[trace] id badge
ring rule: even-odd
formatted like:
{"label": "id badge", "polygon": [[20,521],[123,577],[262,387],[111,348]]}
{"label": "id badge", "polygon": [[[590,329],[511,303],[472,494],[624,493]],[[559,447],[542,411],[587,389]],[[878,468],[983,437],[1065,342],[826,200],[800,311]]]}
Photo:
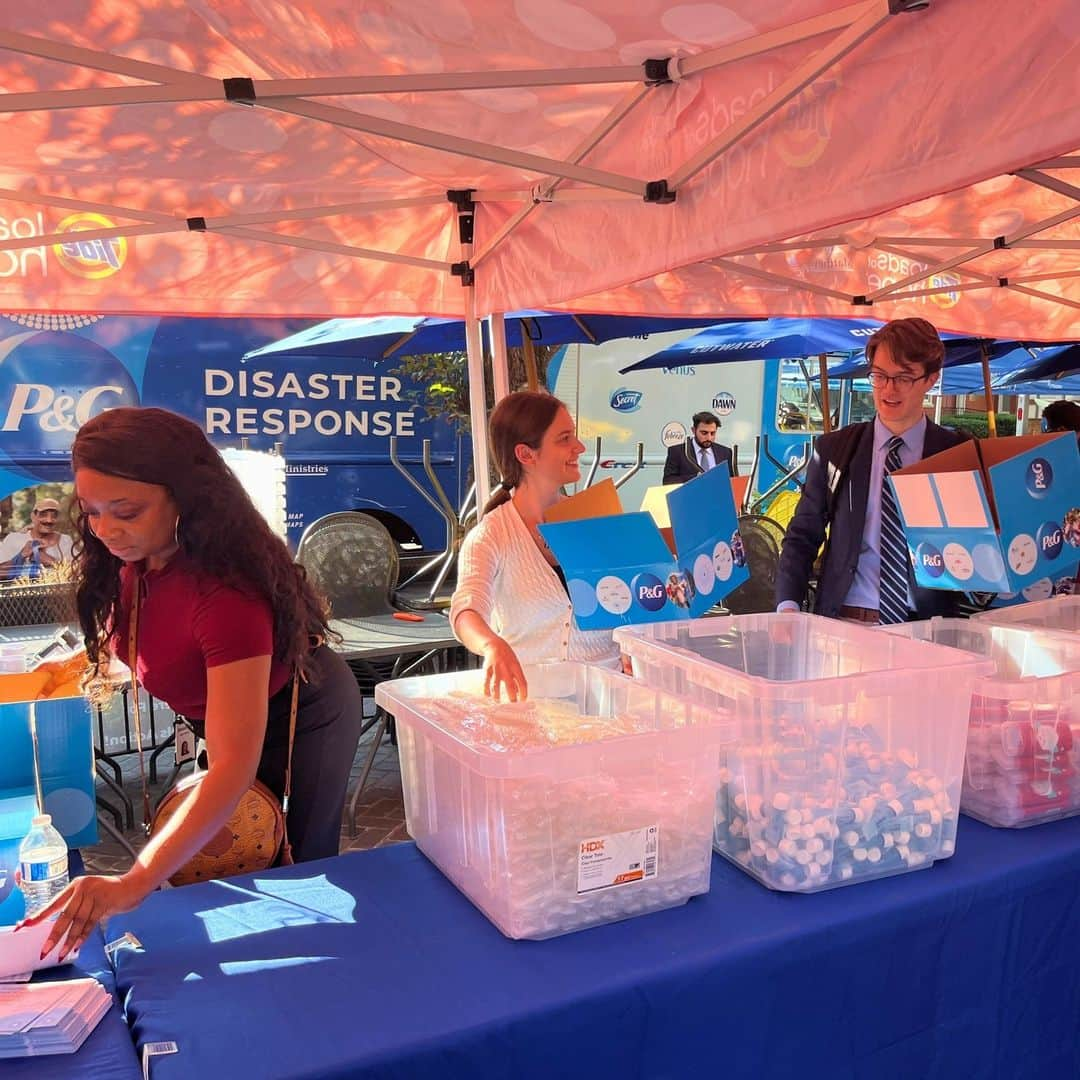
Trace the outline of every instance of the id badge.
{"label": "id badge", "polygon": [[177,766],[195,760],[196,756],[196,736],[192,727],[184,718],[177,716],[174,727],[175,760]]}

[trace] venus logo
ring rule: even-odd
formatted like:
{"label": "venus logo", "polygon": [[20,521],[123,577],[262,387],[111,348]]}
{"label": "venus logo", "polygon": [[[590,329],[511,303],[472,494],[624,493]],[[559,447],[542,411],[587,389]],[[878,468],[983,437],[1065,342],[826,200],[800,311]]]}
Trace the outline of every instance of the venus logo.
{"label": "venus logo", "polygon": [[1061,525],[1056,522],[1050,521],[1045,523],[1039,528],[1036,537],[1040,550],[1045,557],[1052,560],[1057,558],[1060,554],[1063,546],[1063,535]]}
{"label": "venus logo", "polygon": [[640,606],[649,611],[658,611],[663,607],[666,601],[666,595],[663,583],[654,575],[650,573],[643,573],[636,576],[632,583],[633,595]]}
{"label": "venus logo", "polygon": [[1042,458],[1035,458],[1029,464],[1026,471],[1025,479],[1027,491],[1033,498],[1042,499],[1046,497],[1053,485],[1053,470],[1049,462]]}

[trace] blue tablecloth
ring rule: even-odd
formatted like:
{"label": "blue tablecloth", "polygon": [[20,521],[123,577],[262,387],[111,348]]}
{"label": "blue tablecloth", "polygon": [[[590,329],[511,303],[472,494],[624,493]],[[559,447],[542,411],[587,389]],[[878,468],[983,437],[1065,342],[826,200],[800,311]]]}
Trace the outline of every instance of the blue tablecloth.
{"label": "blue tablecloth", "polygon": [[67,1080],[74,1077],[83,1080],[141,1080],[141,1066],[119,1003],[115,997],[115,982],[104,952],[104,940],[100,930],[96,930],[84,945],[77,960],[71,965],[41,973],[35,977],[35,981],[54,981],[91,976],[98,979],[114,997],[113,1006],[75,1054],[0,1061],[0,1075],[5,1080]]}
{"label": "blue tablecloth", "polygon": [[[38,973],[33,981],[58,981],[66,979],[96,977],[114,998],[113,1006],[74,1055],[52,1055],[22,1059],[6,1059],[0,1062],[0,1075],[5,1080],[66,1080],[70,1078],[87,1078],[91,1080],[141,1080],[141,1067],[116,994],[115,980],[104,950],[104,937],[100,928],[91,933],[74,964]],[[80,851],[72,850],[69,854],[69,873],[73,877],[83,874],[84,868]]]}
{"label": "blue tablecloth", "polygon": [[155,1061],[153,1080],[192,1076],[527,1078],[713,1076],[847,1080],[1070,1080],[1080,1075],[1080,819],[1019,831],[998,831],[963,818],[955,857],[926,871],[809,896],[773,894],[717,857],[711,893],[684,907],[539,943],[507,941],[412,845],[359,853],[270,873],[161,893],[110,925],[110,937],[130,928],[146,950],[119,954],[116,977],[137,1042],[173,1038],[181,1052]]}

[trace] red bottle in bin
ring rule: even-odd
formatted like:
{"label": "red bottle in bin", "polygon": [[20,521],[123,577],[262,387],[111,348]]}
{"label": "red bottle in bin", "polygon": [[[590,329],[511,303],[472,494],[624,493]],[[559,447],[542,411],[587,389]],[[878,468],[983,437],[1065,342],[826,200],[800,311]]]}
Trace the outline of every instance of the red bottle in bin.
{"label": "red bottle in bin", "polygon": [[1007,701],[975,695],[972,702],[964,796],[973,810],[990,808],[1007,811],[1019,820],[1043,815],[1054,810],[1067,810],[1080,803],[1080,788],[1075,751],[1077,743],[1069,712],[1054,704],[1035,704],[1029,701]]}

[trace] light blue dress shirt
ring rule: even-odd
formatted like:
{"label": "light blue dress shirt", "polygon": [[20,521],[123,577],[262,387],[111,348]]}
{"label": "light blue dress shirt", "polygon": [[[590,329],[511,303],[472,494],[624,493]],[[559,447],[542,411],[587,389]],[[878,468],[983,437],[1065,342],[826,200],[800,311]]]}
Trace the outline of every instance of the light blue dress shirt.
{"label": "light blue dress shirt", "polygon": [[[894,434],[876,417],[874,423],[874,442],[866,514],[858,563],[854,579],[844,601],[846,605],[877,610],[880,600],[880,567],[881,493],[888,444]],[[927,422],[924,415],[916,424],[901,435],[903,443],[900,449],[901,466],[908,466],[922,460]],[[909,583],[909,609],[914,606]]]}

